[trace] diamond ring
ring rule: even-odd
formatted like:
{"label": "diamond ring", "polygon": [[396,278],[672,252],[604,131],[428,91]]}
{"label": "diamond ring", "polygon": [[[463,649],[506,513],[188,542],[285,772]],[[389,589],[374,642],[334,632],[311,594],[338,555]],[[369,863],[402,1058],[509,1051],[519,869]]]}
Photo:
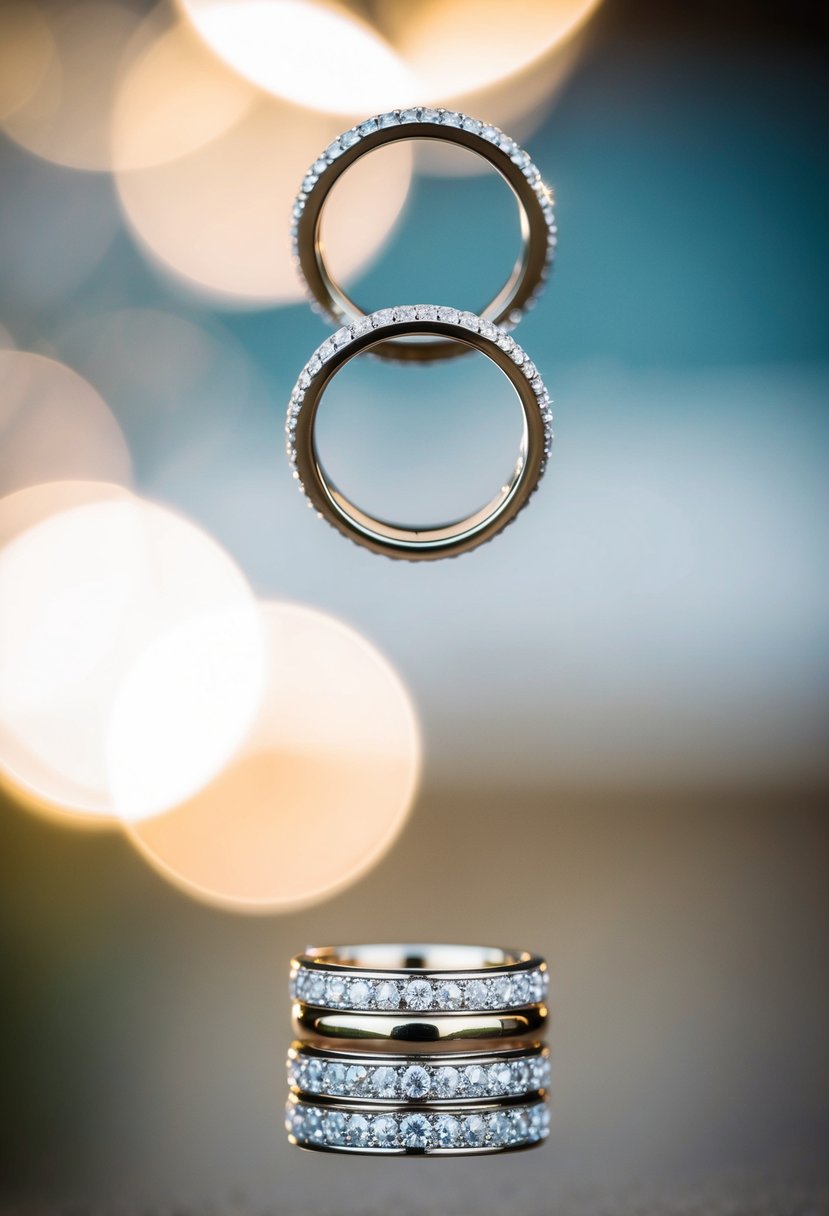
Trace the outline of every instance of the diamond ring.
{"label": "diamond ring", "polygon": [[[472,313],[431,305],[414,305],[383,309],[338,330],[315,351],[302,371],[292,393],[286,420],[286,450],[294,477],[317,513],[356,543],[389,557],[417,560],[456,556],[489,540],[511,522],[530,499],[545,469],[552,442],[552,416],[549,394],[533,362],[504,330]],[[393,338],[423,334],[447,338],[487,355],[509,379],[518,397],[523,417],[523,431],[518,459],[505,483],[488,504],[464,518],[441,526],[409,527],[381,521],[361,510],[335,487],[319,460],[315,440],[315,422],[324,390],[338,370],[362,351],[375,350]]]}
{"label": "diamond ring", "polygon": [[[312,300],[334,325],[359,319],[364,315],[328,272],[324,259],[321,232],[322,209],[333,186],[348,167],[375,148],[402,140],[427,139],[453,143],[470,149],[494,167],[511,188],[520,209],[522,249],[507,283],[481,314],[505,329],[515,325],[540,292],[549,270],[555,249],[556,233],[552,195],[528,153],[497,128],[455,111],[423,107],[388,112],[366,120],[334,140],[308,170],[293,208],[292,235],[294,254]],[[465,349],[436,335],[432,342],[380,344],[374,353],[386,358],[425,361],[461,354]]]}
{"label": "diamond ring", "polygon": [[439,1112],[418,1107],[395,1109],[365,1103],[345,1105],[321,1098],[309,1103],[291,1094],[286,1110],[286,1127],[290,1142],[308,1149],[381,1155],[453,1155],[495,1153],[530,1147],[546,1138],[549,1130],[549,1111],[543,1098],[530,1102],[510,1100],[473,1109],[466,1106],[449,1107]]}
{"label": "diamond ring", "polygon": [[548,970],[543,958],[529,953],[488,947],[396,944],[311,948],[291,960],[290,989],[291,998],[322,1009],[386,1012],[407,1011],[418,1014],[486,1013],[493,1010],[503,1011],[545,1003],[548,990]]}
{"label": "diamond ring", "polygon": [[445,1053],[438,1056],[328,1050],[296,1043],[289,1051],[287,1066],[289,1088],[305,1100],[321,1097],[350,1101],[398,1105],[413,1103],[424,1106],[442,1107],[451,1102],[478,1103],[498,1101],[505,1097],[529,1099],[550,1088],[549,1049],[537,1043],[523,1049]]}

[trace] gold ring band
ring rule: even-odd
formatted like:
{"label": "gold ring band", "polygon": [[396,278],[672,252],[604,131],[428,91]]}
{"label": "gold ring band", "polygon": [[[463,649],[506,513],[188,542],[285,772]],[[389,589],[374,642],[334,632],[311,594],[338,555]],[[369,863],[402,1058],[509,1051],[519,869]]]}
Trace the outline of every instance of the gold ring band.
{"label": "gold ring band", "polygon": [[[552,417],[549,394],[534,364],[513,339],[490,322],[455,309],[429,305],[386,308],[340,330],[318,348],[301,373],[291,397],[286,422],[286,448],[293,475],[312,507],[346,537],[379,554],[407,560],[426,560],[459,555],[487,541],[504,529],[528,502],[544,473],[552,442]],[[509,477],[488,504],[464,518],[438,527],[407,527],[380,520],[361,510],[336,488],[320,462],[315,441],[316,417],[325,388],[339,369],[361,352],[376,349],[391,338],[409,334],[437,334],[484,353],[506,375],[517,395],[524,419],[518,459]]]}
{"label": "gold ring band", "polygon": [[431,1050],[443,1044],[452,1044],[472,1040],[481,1043],[508,1041],[519,1043],[538,1034],[548,1021],[546,1005],[535,1005],[511,1011],[473,1014],[416,1015],[403,1012],[397,1015],[340,1011],[325,1011],[296,1001],[292,1009],[292,1025],[296,1038],[303,1042],[355,1040],[367,1041],[376,1040],[393,1044],[407,1043],[407,1049]]}
{"label": "gold ring band", "polygon": [[[541,290],[554,254],[556,234],[552,195],[528,154],[497,128],[455,111],[422,107],[387,112],[364,121],[332,142],[308,171],[294,206],[292,232],[295,257],[312,299],[334,325],[356,320],[364,315],[328,272],[320,226],[325,203],[335,183],[353,163],[377,148],[402,140],[427,139],[448,142],[467,148],[486,160],[508,184],[518,204],[521,228],[521,250],[508,281],[481,314],[486,319],[506,328],[514,325]],[[374,353],[386,359],[426,361],[454,356],[467,350],[438,336],[433,342],[379,344]]]}

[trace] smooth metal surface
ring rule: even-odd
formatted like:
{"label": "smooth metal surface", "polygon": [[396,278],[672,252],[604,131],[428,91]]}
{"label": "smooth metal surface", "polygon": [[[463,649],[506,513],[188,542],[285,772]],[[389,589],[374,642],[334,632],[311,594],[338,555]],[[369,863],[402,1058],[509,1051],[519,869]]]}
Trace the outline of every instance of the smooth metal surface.
{"label": "smooth metal surface", "polygon": [[305,966],[340,970],[345,974],[369,975],[378,978],[400,978],[400,973],[419,972],[437,978],[466,978],[491,975],[493,971],[510,973],[544,967],[544,959],[527,951],[487,946],[443,944],[414,944],[384,943],[311,947],[291,960],[292,967]]}
{"label": "smooth metal surface", "polygon": [[[520,221],[521,250],[507,282],[479,315],[496,324],[513,325],[536,295],[544,281],[548,259],[549,228],[542,205],[530,182],[509,154],[480,135],[455,127],[427,123],[411,122],[380,129],[346,150],[324,169],[310,192],[297,224],[296,249],[300,269],[310,292],[334,324],[356,320],[365,315],[328,271],[321,229],[324,206],[333,187],[345,171],[363,156],[380,147],[404,140],[425,139],[451,143],[469,149],[488,162],[508,184],[517,202]],[[440,339],[430,342],[383,342],[373,351],[376,355],[390,360],[425,361],[455,357],[468,349]]]}
{"label": "smooth metal surface", "polygon": [[292,1024],[295,1036],[301,1041],[324,1045],[321,1041],[354,1040],[405,1043],[414,1050],[420,1045],[434,1045],[476,1040],[483,1044],[496,1043],[500,1040],[522,1041],[536,1035],[545,1026],[548,1014],[547,1007],[541,1004],[504,1012],[482,1013],[456,1012],[436,1015],[407,1013],[388,1014],[322,1010],[297,1001],[292,1005]]}
{"label": "smooth metal surface", "polygon": [[[544,421],[535,392],[519,366],[491,339],[450,321],[396,321],[355,338],[334,353],[310,379],[297,417],[295,434],[296,472],[306,497],[319,514],[351,540],[379,554],[409,560],[428,560],[460,555],[491,539],[511,522],[531,498],[546,465]],[[462,519],[434,527],[409,527],[380,520],[361,510],[336,488],[320,461],[315,438],[316,417],[325,389],[338,370],[363,351],[375,350],[391,337],[410,334],[442,335],[488,356],[509,380],[517,395],[523,415],[523,429],[518,458],[506,482],[486,505]]]}

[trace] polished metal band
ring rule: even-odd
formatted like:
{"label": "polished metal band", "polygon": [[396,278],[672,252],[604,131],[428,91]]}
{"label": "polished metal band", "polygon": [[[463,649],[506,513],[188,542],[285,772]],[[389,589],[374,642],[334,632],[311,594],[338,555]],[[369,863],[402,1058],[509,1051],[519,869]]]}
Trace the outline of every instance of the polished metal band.
{"label": "polished metal band", "polygon": [[[333,324],[356,320],[364,315],[329,273],[325,261],[321,227],[323,209],[332,187],[350,165],[373,150],[401,140],[426,139],[448,142],[470,149],[491,164],[509,185],[518,203],[521,227],[521,251],[507,283],[482,313],[485,319],[507,328],[515,324],[543,287],[555,249],[556,233],[552,195],[528,154],[497,128],[455,111],[414,106],[404,111],[396,110],[368,119],[333,141],[309,169],[294,205],[292,231],[295,257],[312,299]],[[380,344],[374,352],[384,358],[422,361],[451,357],[465,350],[439,337],[433,342]]]}
{"label": "polished metal band", "polygon": [[371,1103],[350,1103],[346,1105],[321,1098],[309,1103],[291,1094],[286,1110],[286,1127],[290,1141],[302,1147],[322,1151],[346,1152],[379,1155],[453,1155],[495,1153],[530,1147],[547,1137],[549,1126],[549,1111],[543,1099],[533,1102],[511,1099],[470,1109],[468,1105],[449,1107],[439,1112],[428,1108],[410,1107],[394,1110]]}
{"label": "polished metal band", "polygon": [[[286,422],[286,452],[295,477],[313,509],[347,537],[377,553],[410,561],[456,556],[491,539],[512,521],[528,502],[544,472],[552,443],[552,416],[549,394],[533,362],[506,332],[474,314],[434,305],[409,305],[380,310],[336,332],[315,351],[301,373],[291,397]],[[438,526],[408,527],[383,521],[364,512],[342,494],[328,476],[319,459],[315,439],[316,418],[323,393],[337,371],[360,352],[376,349],[394,337],[435,334],[484,353],[506,375],[516,392],[522,412],[523,426],[518,458],[506,482],[486,506],[457,521]]]}
{"label": "polished metal band", "polygon": [[519,1042],[536,1037],[547,1022],[547,1008],[542,1004],[511,1011],[474,1014],[459,1013],[439,1015],[401,1013],[396,1016],[371,1013],[322,1011],[295,1001],[292,1011],[292,1023],[295,1036],[302,1041],[374,1040],[408,1044],[413,1050],[417,1044],[427,1044],[431,1047],[468,1040],[493,1041],[507,1040]]}
{"label": "polished metal band", "polygon": [[549,1049],[538,1042],[523,1049],[455,1052],[438,1055],[387,1054],[327,1049],[295,1043],[289,1051],[287,1066],[289,1088],[307,1100],[320,1096],[348,1101],[365,1101],[396,1106],[408,1103],[439,1107],[458,1101],[473,1105],[509,1097],[527,1099],[549,1089],[550,1077]]}

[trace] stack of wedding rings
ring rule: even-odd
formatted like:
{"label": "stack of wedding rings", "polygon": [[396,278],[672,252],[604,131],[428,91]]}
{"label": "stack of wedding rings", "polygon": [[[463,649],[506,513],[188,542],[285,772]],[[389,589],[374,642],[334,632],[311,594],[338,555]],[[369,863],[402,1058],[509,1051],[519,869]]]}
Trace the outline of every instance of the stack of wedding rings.
{"label": "stack of wedding rings", "polygon": [[379,1155],[437,1155],[488,1154],[529,1148],[548,1136],[549,1050],[539,1038],[547,1019],[547,964],[530,953],[482,947],[422,945],[366,945],[334,948],[312,948],[292,959],[290,985],[295,1041],[289,1051],[286,1125],[290,1142],[311,1150]]}

